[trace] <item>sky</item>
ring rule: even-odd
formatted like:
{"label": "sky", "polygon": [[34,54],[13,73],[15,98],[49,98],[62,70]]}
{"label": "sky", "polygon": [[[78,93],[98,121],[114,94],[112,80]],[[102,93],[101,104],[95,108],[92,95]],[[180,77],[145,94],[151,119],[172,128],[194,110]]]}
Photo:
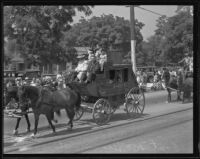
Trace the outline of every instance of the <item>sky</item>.
{"label": "sky", "polygon": [[[81,17],[82,16],[86,18],[86,19],[90,19],[91,17],[96,16],[98,17],[102,15],[102,14],[109,15],[107,14],[112,14],[115,16],[123,17],[128,20],[130,19],[130,8],[125,6],[119,5],[97,5],[92,9],[93,13],[90,16],[86,17],[82,13],[78,13],[74,19],[74,23],[77,23]],[[139,21],[144,23],[145,25],[141,31],[141,32],[145,41],[147,38],[154,34],[154,30],[156,29],[156,21],[159,17],[159,15],[154,14],[145,10],[135,7],[135,19],[138,19]],[[140,7],[153,11],[162,15],[165,15],[169,17],[175,15],[175,11],[177,8],[177,6],[175,5],[141,5]]]}

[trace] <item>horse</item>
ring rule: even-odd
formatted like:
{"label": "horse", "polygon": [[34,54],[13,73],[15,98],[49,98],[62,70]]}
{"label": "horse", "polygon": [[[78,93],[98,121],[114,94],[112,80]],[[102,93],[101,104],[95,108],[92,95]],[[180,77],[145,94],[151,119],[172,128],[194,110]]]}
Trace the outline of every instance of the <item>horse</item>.
{"label": "horse", "polygon": [[185,101],[185,99],[188,99],[190,102],[191,98],[191,94],[193,91],[193,73],[191,72],[187,72],[185,76],[185,78],[182,90],[183,90],[183,104]]}
{"label": "horse", "polygon": [[193,80],[192,76],[188,75],[190,76],[184,74],[184,72],[180,71],[177,73],[177,77],[171,76],[169,81],[166,85],[168,94],[168,102],[171,102],[171,93],[173,90],[177,92],[177,101],[181,101],[181,92],[183,92],[183,96],[182,101],[184,104],[185,99],[190,99],[191,97],[191,93],[193,90]]}
{"label": "horse", "polygon": [[77,111],[80,107],[81,101],[81,97],[79,93],[75,91],[68,87],[61,90],[51,91],[47,89],[43,89],[41,90],[35,87],[31,86],[22,86],[20,92],[19,101],[23,103],[28,99],[32,100],[30,105],[33,110],[34,115],[35,119],[35,124],[33,136],[36,136],[37,132],[37,128],[40,114],[44,114],[46,117],[53,131],[54,134],[55,132],[55,126],[51,123],[52,117],[52,112],[56,112],[60,117],[60,111],[61,109],[65,109],[68,116],[70,120],[69,121],[67,125],[70,125],[71,130],[73,126],[73,120],[75,113],[75,108],[74,110],[75,106]]}
{"label": "horse", "polygon": [[[8,105],[8,104],[13,98],[18,104],[19,102],[18,88],[17,86],[13,86],[8,88],[7,88],[4,93],[5,93],[4,101],[4,105]],[[27,113],[23,114],[25,117],[27,124],[27,132],[30,132],[30,128],[31,126],[28,115]],[[17,122],[15,128],[13,132],[14,135],[17,135],[18,134],[18,130],[19,124],[21,120],[21,118],[17,118]],[[20,108],[22,112],[25,112],[29,109],[28,108],[27,103],[24,105],[19,105],[19,109]]]}

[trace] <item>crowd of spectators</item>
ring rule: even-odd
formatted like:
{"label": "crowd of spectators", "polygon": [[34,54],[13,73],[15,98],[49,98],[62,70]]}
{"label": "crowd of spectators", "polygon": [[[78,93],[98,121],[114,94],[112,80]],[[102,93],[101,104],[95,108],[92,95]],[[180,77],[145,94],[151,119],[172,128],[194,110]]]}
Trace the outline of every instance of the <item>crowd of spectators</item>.
{"label": "crowd of spectators", "polygon": [[[137,71],[136,74],[137,81],[140,87],[147,88],[147,83],[148,83],[152,84],[150,86],[152,90],[161,90],[166,88],[166,83],[172,78],[178,78],[176,79],[180,82],[183,82],[178,80],[182,79],[184,78],[180,76],[186,76],[182,73],[185,72],[191,72],[191,74],[193,70],[190,70],[188,65],[187,69],[186,67],[168,68],[159,68],[156,70],[154,70],[153,76],[153,80],[151,81],[148,80],[149,76],[148,76],[146,71]],[[151,77],[152,79],[152,76]]]}
{"label": "crowd of spectators", "polygon": [[[98,48],[94,51],[95,50],[88,50],[88,54],[86,55],[84,54],[77,57],[79,60],[77,67],[74,70],[76,73],[75,81],[80,82],[89,83],[93,81],[95,76],[96,71],[103,71],[104,65],[104,64],[107,60],[107,56],[105,52],[105,51],[100,48]],[[20,86],[24,85],[39,86],[50,86],[50,88],[57,89],[61,89],[66,87],[66,83],[65,85],[66,80],[65,77],[62,72],[61,72],[56,75],[56,78],[51,78],[53,77],[48,76],[41,78],[35,77],[31,79],[30,79],[27,77],[23,78],[23,79],[20,77],[16,77],[15,80],[11,80],[5,81],[4,85],[7,88],[11,86]]]}

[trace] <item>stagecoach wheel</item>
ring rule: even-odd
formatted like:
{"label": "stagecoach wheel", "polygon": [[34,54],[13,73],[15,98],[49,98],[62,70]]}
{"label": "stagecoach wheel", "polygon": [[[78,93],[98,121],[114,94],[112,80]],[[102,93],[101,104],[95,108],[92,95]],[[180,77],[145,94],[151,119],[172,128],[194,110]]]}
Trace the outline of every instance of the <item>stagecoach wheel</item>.
{"label": "stagecoach wheel", "polygon": [[93,111],[93,118],[96,123],[96,124],[101,125],[103,125],[107,123],[108,122],[109,122],[111,115],[111,107],[109,101],[105,99],[100,99],[94,104]]}
{"label": "stagecoach wheel", "polygon": [[80,119],[83,115],[84,111],[83,107],[80,107],[78,111],[76,109],[75,114],[75,115],[73,120],[76,121]]}
{"label": "stagecoach wheel", "polygon": [[128,93],[125,100],[125,105],[126,111],[129,116],[136,116],[142,114],[144,110],[145,104],[145,97],[143,92],[140,88],[136,87],[137,88],[132,88]]}

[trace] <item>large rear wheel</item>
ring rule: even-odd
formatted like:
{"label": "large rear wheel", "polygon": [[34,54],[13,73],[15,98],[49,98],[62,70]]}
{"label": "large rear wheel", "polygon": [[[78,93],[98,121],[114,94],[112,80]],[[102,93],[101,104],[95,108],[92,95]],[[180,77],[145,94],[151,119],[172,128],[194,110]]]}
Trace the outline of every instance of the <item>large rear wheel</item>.
{"label": "large rear wheel", "polygon": [[145,106],[145,98],[144,93],[140,88],[136,87],[137,88],[132,88],[128,93],[125,100],[125,105],[126,111],[129,116],[133,116],[140,115],[143,113]]}
{"label": "large rear wheel", "polygon": [[93,111],[93,118],[96,123],[97,124],[99,125],[103,125],[109,122],[110,118],[112,114],[111,112],[111,108],[110,104],[108,100],[104,99],[100,98],[102,99],[100,99],[94,104]]}

